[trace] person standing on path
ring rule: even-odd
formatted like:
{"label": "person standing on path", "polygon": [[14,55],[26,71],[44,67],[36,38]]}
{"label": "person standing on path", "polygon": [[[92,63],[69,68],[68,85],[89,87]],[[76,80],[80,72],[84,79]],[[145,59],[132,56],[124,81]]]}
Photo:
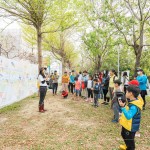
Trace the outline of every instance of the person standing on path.
{"label": "person standing on path", "polygon": [[72,70],[72,73],[70,77],[70,83],[71,89],[71,93],[74,94],[75,84],[75,72],[76,71]]}
{"label": "person standing on path", "polygon": [[118,79],[116,71],[113,69],[111,70],[110,71],[110,75],[109,86],[109,90],[110,94],[109,92],[110,96],[111,101],[113,97],[114,85],[114,81]]}
{"label": "person standing on path", "polygon": [[48,79],[45,74],[45,69],[43,68],[41,68],[39,74],[38,79],[40,86],[40,93],[39,108],[39,112],[40,112],[44,113],[42,112],[46,111],[44,108],[44,101],[47,91],[47,83],[46,82]]}
{"label": "person standing on path", "polygon": [[136,78],[139,83],[139,87],[141,91],[140,93],[142,98],[143,98],[144,103],[143,108],[144,111],[145,109],[146,101],[145,97],[147,94],[147,90],[146,92],[147,86],[147,76],[145,75],[144,74],[143,70],[141,69],[140,68],[137,72],[138,75],[137,78]]}
{"label": "person standing on path", "polygon": [[126,71],[125,73],[124,71],[123,76],[123,81],[122,81],[124,89],[124,93],[126,94],[126,89],[128,86],[129,78]]}
{"label": "person standing on path", "polygon": [[53,96],[56,95],[57,95],[58,83],[59,75],[58,77],[57,71],[54,71],[53,80]]}
{"label": "person standing on path", "polygon": [[102,85],[104,97],[104,102],[101,104],[108,105],[109,101],[109,97],[108,99],[107,96],[106,96],[108,92],[109,83],[109,79],[108,72],[107,70],[102,79]]}
{"label": "person standing on path", "polygon": [[65,71],[63,76],[62,77],[62,91],[64,91],[68,92],[68,86],[70,79],[71,78],[67,75],[67,71]]}

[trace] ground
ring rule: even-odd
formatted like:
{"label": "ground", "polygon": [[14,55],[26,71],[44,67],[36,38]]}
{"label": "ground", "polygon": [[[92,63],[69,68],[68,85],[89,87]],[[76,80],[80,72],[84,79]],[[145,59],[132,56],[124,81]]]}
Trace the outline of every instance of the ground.
{"label": "ground", "polygon": [[[34,95],[26,99],[7,107],[0,109],[0,149],[3,150],[117,150],[118,146],[123,143],[120,133],[121,128],[119,124],[110,123],[113,115],[112,111],[109,106],[102,106],[101,104],[99,108],[93,108],[90,103],[82,101],[72,101],[71,96],[65,100],[60,97],[62,96],[55,96],[53,97],[50,91],[48,91],[45,102],[45,106],[48,111],[44,113],[38,113],[38,96]],[[141,137],[136,137],[136,144],[137,150],[150,150],[150,123],[149,125],[150,117],[150,100],[147,105],[147,110],[142,112],[142,121],[140,133]]]}

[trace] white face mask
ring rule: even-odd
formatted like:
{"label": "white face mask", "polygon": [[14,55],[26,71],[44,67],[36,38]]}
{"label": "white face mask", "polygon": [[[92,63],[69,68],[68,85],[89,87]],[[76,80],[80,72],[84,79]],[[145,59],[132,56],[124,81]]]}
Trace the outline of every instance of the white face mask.
{"label": "white face mask", "polygon": [[140,72],[137,72],[138,75],[140,75]]}

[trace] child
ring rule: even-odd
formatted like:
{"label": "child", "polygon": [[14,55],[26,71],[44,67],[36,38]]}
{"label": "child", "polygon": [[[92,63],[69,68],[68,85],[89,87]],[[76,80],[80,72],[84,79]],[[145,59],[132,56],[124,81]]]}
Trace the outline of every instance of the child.
{"label": "child", "polygon": [[94,90],[94,107],[98,107],[98,101],[100,90],[100,86],[98,80],[99,79],[94,79],[94,83],[95,83],[93,90]]}
{"label": "child", "polygon": [[62,97],[65,99],[67,99],[68,95],[68,92],[66,91],[62,91]]}
{"label": "child", "polygon": [[133,85],[129,85],[127,88],[126,97],[128,100],[128,101],[127,105],[120,100],[119,103],[119,104],[121,107],[122,111],[122,115],[120,119],[120,123],[122,126],[122,130],[121,134],[124,140],[125,144],[126,145],[120,145],[120,149],[129,150],[135,150],[135,142],[134,140],[136,132],[139,130],[141,118],[141,112],[143,104],[141,100],[140,101],[138,97],[140,93],[140,90],[138,86]]}
{"label": "child", "polygon": [[93,102],[93,93],[92,89],[93,87],[93,83],[92,76],[89,76],[88,82],[87,83],[87,87],[88,97],[86,101],[87,101],[91,100],[89,101]]}
{"label": "child", "polygon": [[120,88],[121,82],[120,80],[115,80],[114,83],[114,95],[112,101],[112,108],[114,112],[114,119],[111,121],[114,123],[118,123],[119,117],[119,111],[120,109],[117,96],[117,94],[116,96],[117,92],[121,92],[121,86]]}
{"label": "child", "polygon": [[79,78],[77,77],[75,77],[74,81],[75,79],[75,93],[78,101],[79,99],[80,94],[81,90],[80,92],[81,86],[81,81],[77,79]]}
{"label": "child", "polygon": [[68,87],[70,78],[67,74],[67,71],[65,71],[63,76],[62,77],[62,90],[68,92]]}

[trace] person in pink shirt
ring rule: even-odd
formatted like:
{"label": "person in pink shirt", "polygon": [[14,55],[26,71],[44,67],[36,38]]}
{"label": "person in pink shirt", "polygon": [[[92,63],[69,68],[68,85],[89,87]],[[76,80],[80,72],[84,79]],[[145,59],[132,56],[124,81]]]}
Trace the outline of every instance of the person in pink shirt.
{"label": "person in pink shirt", "polygon": [[77,79],[79,78],[75,77],[74,81],[75,79],[75,95],[77,100],[79,100],[80,93],[81,91],[81,81]]}

